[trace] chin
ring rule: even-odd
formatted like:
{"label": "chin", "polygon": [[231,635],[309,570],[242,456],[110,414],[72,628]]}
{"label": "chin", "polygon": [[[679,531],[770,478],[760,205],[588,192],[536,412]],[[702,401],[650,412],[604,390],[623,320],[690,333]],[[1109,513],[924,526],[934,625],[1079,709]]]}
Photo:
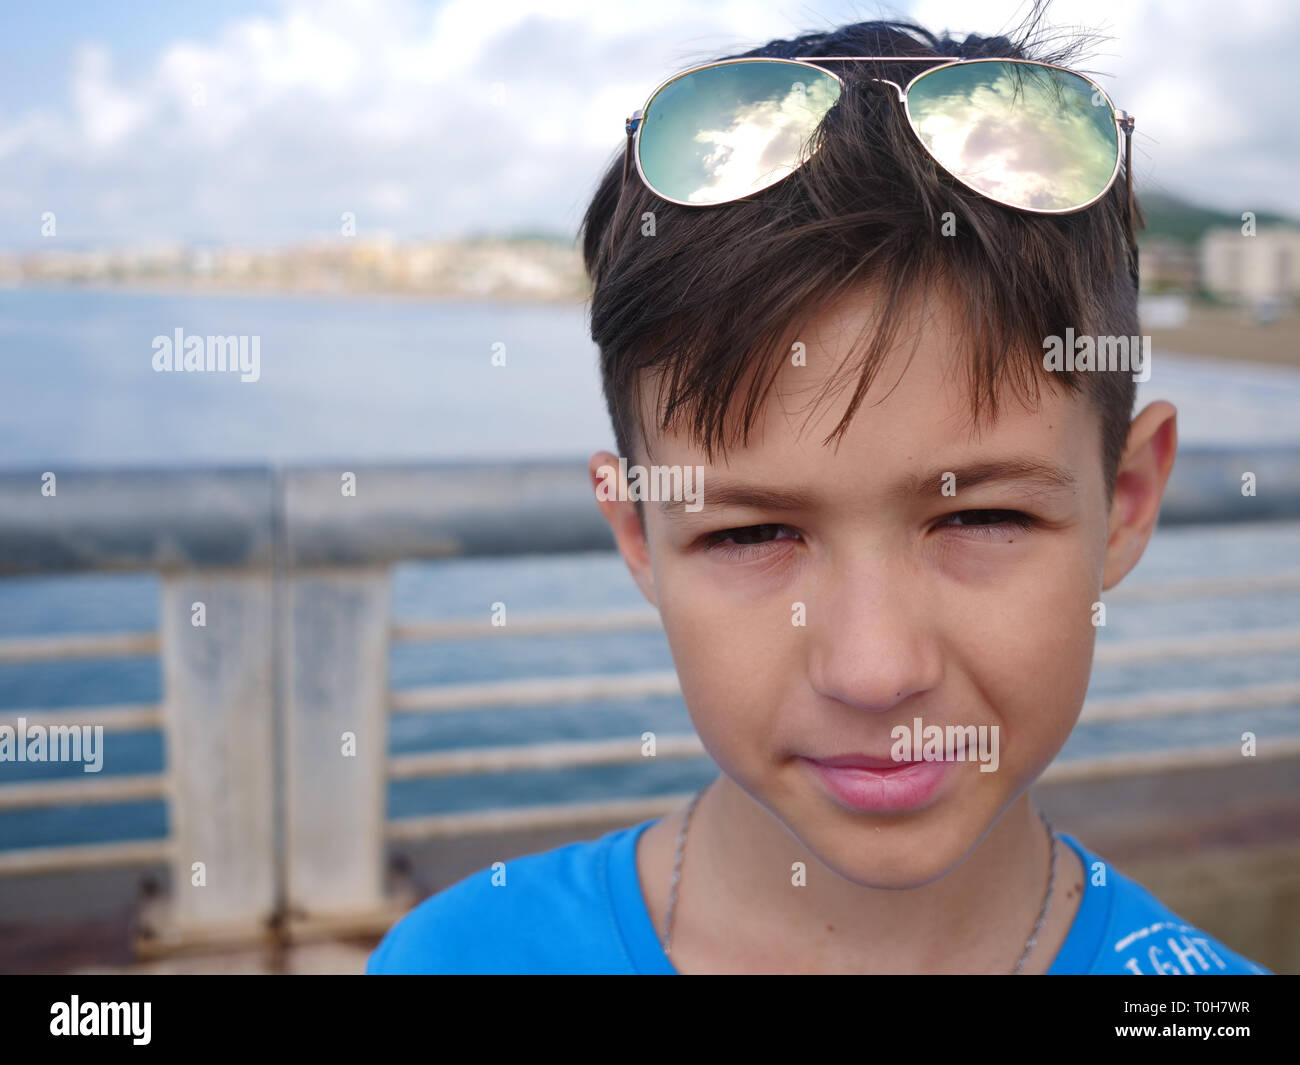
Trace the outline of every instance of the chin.
{"label": "chin", "polygon": [[806,860],[815,859],[844,878],[863,887],[898,890],[916,888],[939,879],[961,864],[995,821],[998,812],[972,796],[963,787],[932,804],[917,810],[885,813],[856,812],[844,809],[822,796],[788,795],[778,806],[765,803],[806,850]]}
{"label": "chin", "polygon": [[918,888],[941,878],[962,862],[969,848],[958,845],[933,845],[920,841],[912,831],[882,827],[877,834],[873,825],[827,839],[810,838],[807,843],[822,863],[846,879],[863,887],[896,890]]}

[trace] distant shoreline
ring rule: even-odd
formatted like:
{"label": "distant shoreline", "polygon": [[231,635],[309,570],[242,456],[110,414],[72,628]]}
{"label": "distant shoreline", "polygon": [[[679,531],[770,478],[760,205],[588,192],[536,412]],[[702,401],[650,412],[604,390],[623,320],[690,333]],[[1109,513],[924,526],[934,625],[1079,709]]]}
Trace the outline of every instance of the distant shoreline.
{"label": "distant shoreline", "polygon": [[335,290],[312,288],[279,288],[149,283],[131,283],[0,281],[0,291],[61,291],[118,292],[133,295],[185,295],[275,299],[288,298],[398,301],[431,304],[475,305],[506,304],[527,306],[584,307],[587,298],[512,294],[452,294],[403,290],[342,288]]}

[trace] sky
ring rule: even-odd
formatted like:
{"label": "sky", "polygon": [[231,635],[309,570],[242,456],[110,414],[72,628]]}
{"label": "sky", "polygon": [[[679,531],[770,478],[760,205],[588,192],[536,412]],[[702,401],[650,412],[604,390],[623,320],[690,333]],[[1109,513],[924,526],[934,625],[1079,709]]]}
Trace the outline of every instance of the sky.
{"label": "sky", "polygon": [[[574,234],[599,173],[621,149],[623,120],[665,78],[686,66],[781,38],[871,18],[902,17],[957,35],[1012,29],[1029,7],[1020,0],[900,0],[896,3],[708,0],[224,0],[220,3],[47,0],[39,5],[6,5],[0,61],[0,249],[48,249],[41,217],[53,211],[56,240],[67,248],[133,246],[172,242],[274,246],[338,235],[344,212],[354,215],[357,236],[387,236],[399,241],[530,230]],[[1115,103],[1136,116],[1135,171],[1139,191],[1159,190],[1234,212],[1277,210],[1300,218],[1300,123],[1293,43],[1300,35],[1300,3],[1274,0],[1054,0],[1047,21],[1062,29],[1083,27],[1109,37],[1080,68],[1099,76]]]}

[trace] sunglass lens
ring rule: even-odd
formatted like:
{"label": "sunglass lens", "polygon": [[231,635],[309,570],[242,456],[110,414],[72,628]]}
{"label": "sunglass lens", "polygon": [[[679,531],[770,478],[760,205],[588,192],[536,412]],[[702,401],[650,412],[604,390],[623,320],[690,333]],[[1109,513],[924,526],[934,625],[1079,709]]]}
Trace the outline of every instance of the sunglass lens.
{"label": "sunglass lens", "polygon": [[909,119],[923,144],[940,165],[973,190],[1010,206],[1041,212],[1071,212],[1091,204],[1108,188],[1117,170],[1119,142],[1115,113],[1105,95],[1083,77],[1061,69],[1024,63],[978,61],[939,68],[916,79],[907,93]]}
{"label": "sunglass lens", "polygon": [[841,93],[835,76],[806,65],[784,61],[760,60],[719,64],[685,74],[662,87],[646,105],[639,134],[638,159],[646,182],[663,198],[691,204],[710,205],[742,198],[772,185],[803,164],[815,149],[811,139],[818,125]]}

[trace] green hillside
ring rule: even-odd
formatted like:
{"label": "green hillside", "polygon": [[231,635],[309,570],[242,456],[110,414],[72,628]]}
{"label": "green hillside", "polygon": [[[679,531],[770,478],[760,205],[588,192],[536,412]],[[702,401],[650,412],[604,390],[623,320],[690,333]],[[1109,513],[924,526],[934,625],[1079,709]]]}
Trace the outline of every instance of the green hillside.
{"label": "green hillside", "polygon": [[[1140,194],[1140,202],[1147,224],[1141,236],[1167,236],[1191,243],[1197,242],[1207,229],[1217,226],[1241,227],[1241,213],[1254,208],[1245,205],[1237,212],[1200,206],[1163,192]],[[1263,226],[1281,223],[1297,225],[1294,219],[1276,213],[1256,211],[1256,226]]]}

